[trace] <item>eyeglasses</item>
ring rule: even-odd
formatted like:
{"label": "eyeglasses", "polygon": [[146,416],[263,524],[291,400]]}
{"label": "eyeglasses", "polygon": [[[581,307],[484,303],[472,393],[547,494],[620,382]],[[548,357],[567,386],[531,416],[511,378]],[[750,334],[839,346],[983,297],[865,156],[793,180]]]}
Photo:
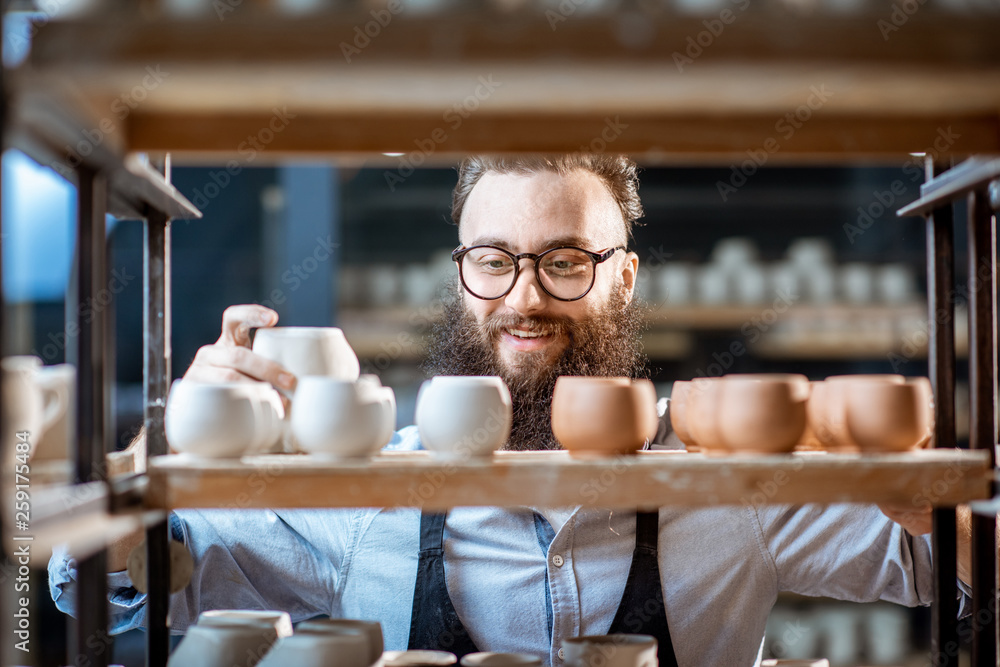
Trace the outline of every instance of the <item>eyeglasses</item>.
{"label": "eyeglasses", "polygon": [[570,246],[556,247],[537,254],[527,253],[515,254],[502,248],[486,245],[467,248],[460,246],[452,252],[452,260],[458,263],[460,278],[464,287],[471,295],[484,300],[494,300],[506,296],[515,286],[520,270],[520,259],[533,260],[535,274],[539,284],[547,295],[562,301],[574,301],[583,298],[592,288],[595,282],[597,265],[608,260],[619,250],[625,250],[624,245],[597,252],[593,252]]}

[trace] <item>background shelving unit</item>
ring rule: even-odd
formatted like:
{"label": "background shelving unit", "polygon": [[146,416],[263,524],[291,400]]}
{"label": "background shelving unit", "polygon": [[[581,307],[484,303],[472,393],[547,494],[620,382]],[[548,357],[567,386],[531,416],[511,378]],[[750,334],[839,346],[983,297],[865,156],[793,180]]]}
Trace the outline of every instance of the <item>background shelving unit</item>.
{"label": "background shelving unit", "polygon": [[[105,367],[114,356],[102,317],[84,325],[73,345],[80,383],[74,482],[94,484],[98,500],[44,518],[50,533],[66,519],[125,517],[128,528],[149,525],[149,665],[164,665],[167,653],[167,533],[162,511],[174,507],[225,504],[221,491],[264,465],[281,465],[286,472],[260,504],[298,505],[302,497],[286,495],[291,484],[342,475],[351,487],[389,474],[403,488],[439,464],[414,457],[386,457],[369,468],[305,466],[298,457],[225,466],[184,467],[168,456],[161,420],[170,372],[169,221],[198,215],[194,206],[170,187],[165,153],[188,163],[272,164],[289,157],[339,158],[407,150],[434,165],[468,152],[614,150],[653,164],[732,164],[761,149],[773,165],[897,160],[949,131],[951,155],[1000,152],[1000,16],[922,8],[885,36],[886,7],[834,13],[773,6],[747,12],[687,63],[677,64],[707,20],[663,6],[552,16],[544,8],[484,6],[474,10],[395,16],[348,61],[343,49],[374,16],[363,6],[294,18],[255,2],[228,16],[175,17],[169,3],[106,3],[83,18],[49,17],[38,33],[27,65],[4,74],[9,101],[3,139],[43,164],[54,166],[80,188],[76,296],[85,299],[104,277],[103,219],[108,210],[145,220],[144,397],[148,472],[109,480],[104,465],[108,428]],[[928,352],[935,391],[938,447],[955,446],[954,390],[956,349],[970,360],[973,451],[878,457],[805,456],[795,482],[782,491],[781,501],[905,499],[955,465],[969,472],[941,498],[935,516],[936,587],[934,651],[953,662],[945,649],[955,638],[955,504],[994,495],[994,295],[990,284],[971,289],[969,349],[956,345],[950,202],[970,194],[970,256],[995,266],[989,184],[998,177],[995,163],[981,160],[936,179],[928,172],[923,199],[908,210],[927,216],[930,314],[945,312],[949,326],[931,325]],[[625,467],[634,484],[619,485],[620,503],[642,505],[653,495],[665,502],[695,502],[688,489],[705,492],[704,501],[729,502],[763,475],[793,464],[793,458],[713,461],[690,455],[648,455]],[[496,465],[460,465],[439,503],[510,501],[508,481],[525,485],[543,475],[555,483],[561,501],[567,486],[612,464],[529,456],[502,456]],[[74,629],[75,652],[95,665],[108,662],[86,639],[106,627],[103,544],[118,532],[107,529],[80,561],[81,618]],[[995,519],[976,518],[974,564],[976,610],[985,610],[996,587]],[[664,319],[706,329],[734,325],[746,312],[663,311]],[[974,665],[996,665],[996,618],[975,634]],[[655,331],[664,355],[685,353],[685,337],[666,324]],[[108,111],[135,93],[137,76],[157,79],[125,116]],[[399,497],[349,496],[324,499],[324,503],[395,502]],[[796,112],[810,117],[789,135],[777,123]],[[818,478],[853,482],[848,491],[807,483]],[[717,486],[719,476],[738,482],[728,491]],[[806,339],[801,346],[828,346],[840,344]],[[794,356],[795,345],[784,341],[780,353]],[[154,166],[127,156],[152,154]],[[473,99],[475,114],[455,109]],[[606,128],[628,125],[612,138]],[[53,499],[74,491],[55,487]],[[884,340],[865,343],[883,351]]]}

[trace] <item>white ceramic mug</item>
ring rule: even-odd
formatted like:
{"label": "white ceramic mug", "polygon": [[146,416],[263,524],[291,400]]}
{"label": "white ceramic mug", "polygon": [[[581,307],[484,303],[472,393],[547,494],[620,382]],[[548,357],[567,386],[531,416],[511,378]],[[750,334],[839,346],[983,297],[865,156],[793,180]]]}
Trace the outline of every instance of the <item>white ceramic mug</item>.
{"label": "white ceramic mug", "polygon": [[423,446],[442,458],[486,457],[505,443],[510,433],[512,417],[512,404],[509,390],[501,378],[493,376],[437,376],[423,383],[417,396],[416,421]]}
{"label": "white ceramic mug", "polygon": [[253,383],[208,383],[179,379],[172,384],[165,411],[165,429],[168,442],[175,451],[205,458],[232,458],[255,452],[261,441],[261,426],[265,422],[259,388]]}
{"label": "white ceramic mug", "polygon": [[341,628],[337,631],[296,633],[277,642],[258,665],[264,667],[367,667],[371,664],[368,660],[371,653],[367,636],[359,629]]}
{"label": "white ceramic mug", "polygon": [[277,632],[273,626],[262,624],[243,624],[193,625],[188,628],[184,638],[170,656],[167,667],[216,667],[220,665],[240,665],[240,667],[254,667],[270,649],[277,639]]}
{"label": "white ceramic mug", "polygon": [[658,667],[657,642],[655,638],[648,635],[613,634],[607,635],[574,637],[563,640],[563,645],[565,664],[569,667]]}
{"label": "white ceramic mug", "polygon": [[376,375],[370,374],[360,375],[358,383],[360,395],[365,399],[377,400],[382,405],[381,429],[376,439],[380,449],[388,444],[395,432],[397,410],[394,391],[390,388],[382,386],[380,379]]}
{"label": "white ceramic mug", "polygon": [[33,356],[12,356],[3,358],[0,362],[3,386],[2,422],[4,450],[12,460],[16,452],[15,445],[19,442],[17,434],[27,432],[28,456],[33,457],[46,433],[64,419],[69,409],[69,392],[60,390],[58,382],[49,383],[44,380],[46,374],[40,358]]}
{"label": "white ceramic mug", "polygon": [[327,377],[308,376],[299,379],[295,394],[291,420],[291,431],[302,450],[322,458],[341,459],[367,458],[378,452],[382,445],[378,441],[384,429],[384,407],[376,394],[360,387],[359,383]]}
{"label": "white ceramic mug", "polygon": [[367,640],[369,649],[368,664],[374,664],[382,655],[384,648],[384,639],[381,624],[376,621],[326,618],[322,619],[310,619],[299,624],[296,629],[296,633],[326,633],[331,632],[336,633],[345,628],[360,631],[364,634]]}
{"label": "white ceramic mug", "polygon": [[200,613],[197,620],[198,625],[226,626],[237,625],[264,625],[274,627],[277,637],[286,637],[293,634],[293,629],[289,613],[276,610],[257,610],[227,609],[225,610],[209,610]]}
{"label": "white ceramic mug", "polygon": [[50,366],[42,366],[37,375],[37,383],[43,395],[45,420],[52,420],[44,427],[32,458],[36,461],[49,460],[67,460],[70,456],[71,434],[75,431],[76,369],[72,364],[59,364]]}
{"label": "white ceramic mug", "polygon": [[341,329],[333,327],[275,327],[257,329],[252,348],[253,352],[282,365],[300,379],[307,376],[324,376],[353,381],[359,378],[360,366],[356,355],[348,343]]}
{"label": "white ceramic mug", "polygon": [[530,654],[518,653],[478,652],[464,655],[460,661],[461,667],[541,667],[541,658]]}

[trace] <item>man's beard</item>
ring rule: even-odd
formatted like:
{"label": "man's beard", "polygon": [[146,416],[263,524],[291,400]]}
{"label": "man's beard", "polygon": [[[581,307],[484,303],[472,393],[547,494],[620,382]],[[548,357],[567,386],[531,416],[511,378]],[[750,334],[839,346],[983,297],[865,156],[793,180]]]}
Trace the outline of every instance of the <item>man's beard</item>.
{"label": "man's beard", "polygon": [[[453,287],[444,301],[444,316],[432,329],[424,369],[431,375],[481,375],[502,377],[510,390],[513,408],[513,423],[510,437],[503,449],[520,451],[561,449],[551,431],[551,401],[556,380],[562,375],[644,378],[647,360],[638,337],[643,329],[645,308],[634,299],[629,303],[621,292],[616,293],[601,312],[585,321],[574,321],[564,317],[542,316],[523,318],[514,313],[492,313],[481,325],[464,306],[457,287]],[[509,366],[499,357],[498,346],[502,330],[519,325],[543,329],[569,342],[554,363],[546,359],[546,351],[535,353],[519,353],[521,363],[514,367]]]}

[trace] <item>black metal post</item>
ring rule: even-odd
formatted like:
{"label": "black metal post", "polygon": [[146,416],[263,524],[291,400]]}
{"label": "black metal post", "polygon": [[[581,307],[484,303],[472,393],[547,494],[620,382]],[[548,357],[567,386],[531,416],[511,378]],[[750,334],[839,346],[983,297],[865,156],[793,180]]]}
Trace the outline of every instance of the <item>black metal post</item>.
{"label": "black metal post", "polygon": [[[75,453],[74,474],[76,482],[106,481],[105,450],[106,445],[104,356],[105,352],[106,318],[98,305],[100,293],[106,279],[106,182],[101,172],[82,165],[78,170],[78,216],[77,221],[76,272],[72,287],[78,308],[67,323],[67,351],[78,371],[76,422],[77,448]],[[70,663],[106,667],[110,656],[111,640],[107,633],[108,621],[108,606],[106,594],[107,561],[105,550],[78,562],[78,583],[77,616],[70,648],[76,654],[71,656]]]}
{"label": "black metal post", "polygon": [[[984,187],[968,195],[970,331],[970,448],[988,450],[992,467],[996,465],[995,457],[994,336],[995,331],[994,296],[995,253],[993,241],[992,214],[987,193]],[[971,556],[973,587],[973,630],[972,661],[973,667],[997,667],[997,563],[996,518],[973,514]]]}
{"label": "black metal post", "polygon": [[[956,444],[955,397],[956,362],[954,325],[955,321],[954,226],[952,204],[946,204],[926,217],[929,342],[929,373],[934,395],[935,423],[935,442],[937,448],[954,448]],[[933,513],[932,545],[934,576],[934,603],[932,607],[932,664],[941,667],[956,667],[958,663],[959,643],[956,623],[958,614],[956,574],[957,570],[956,513],[954,508],[936,508]],[[936,175],[932,159],[927,158],[926,177],[929,181]]]}
{"label": "black metal post", "polygon": [[[171,377],[170,312],[170,233],[169,220],[164,213],[150,211],[145,223],[144,244],[144,426],[148,458],[168,453],[164,425],[164,412]],[[147,611],[147,667],[165,667],[169,651],[169,524],[165,521],[150,527],[146,532],[148,582]]]}

